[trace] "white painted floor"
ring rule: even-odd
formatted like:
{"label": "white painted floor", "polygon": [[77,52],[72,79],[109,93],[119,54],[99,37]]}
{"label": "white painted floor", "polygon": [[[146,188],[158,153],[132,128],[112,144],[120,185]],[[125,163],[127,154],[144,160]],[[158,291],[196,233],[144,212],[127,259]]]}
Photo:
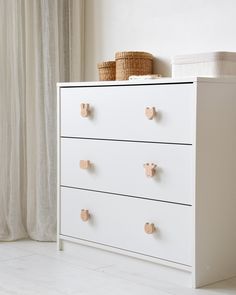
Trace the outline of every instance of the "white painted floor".
{"label": "white painted floor", "polygon": [[87,295],[181,295],[223,295],[232,294],[236,295],[236,278],[221,282],[207,287],[203,289],[194,290],[163,283],[163,282],[143,280],[134,276],[129,275],[116,269],[115,265],[109,265],[109,263],[104,261],[101,265],[95,264],[85,257],[75,257],[66,251],[57,252],[55,243],[38,242],[30,241],[19,241],[15,242],[4,242],[0,243],[0,294],[39,295],[50,295],[69,294],[74,295],[78,294]]}

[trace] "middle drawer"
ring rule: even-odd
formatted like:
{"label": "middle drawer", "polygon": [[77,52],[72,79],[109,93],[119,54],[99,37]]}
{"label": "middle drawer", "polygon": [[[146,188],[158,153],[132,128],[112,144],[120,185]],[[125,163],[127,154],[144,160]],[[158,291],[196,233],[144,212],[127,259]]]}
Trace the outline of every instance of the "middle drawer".
{"label": "middle drawer", "polygon": [[61,138],[61,185],[126,195],[185,204],[192,204],[193,194],[193,182],[194,178],[193,173],[193,147],[189,145],[180,145],[149,143],[141,143],[116,141]]}

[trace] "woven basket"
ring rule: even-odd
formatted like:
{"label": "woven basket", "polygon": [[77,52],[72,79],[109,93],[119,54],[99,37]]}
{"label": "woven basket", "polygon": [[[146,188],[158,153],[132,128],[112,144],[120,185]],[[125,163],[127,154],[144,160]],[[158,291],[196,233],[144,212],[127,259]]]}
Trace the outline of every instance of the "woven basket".
{"label": "woven basket", "polygon": [[98,67],[99,75],[99,80],[102,81],[107,81],[116,80],[116,62],[114,61],[107,61],[105,62],[100,63],[96,66]]}
{"label": "woven basket", "polygon": [[115,54],[116,66],[116,80],[128,80],[129,76],[136,75],[148,75],[153,73],[153,57],[150,53],[137,51],[128,51],[126,52],[118,52]]}

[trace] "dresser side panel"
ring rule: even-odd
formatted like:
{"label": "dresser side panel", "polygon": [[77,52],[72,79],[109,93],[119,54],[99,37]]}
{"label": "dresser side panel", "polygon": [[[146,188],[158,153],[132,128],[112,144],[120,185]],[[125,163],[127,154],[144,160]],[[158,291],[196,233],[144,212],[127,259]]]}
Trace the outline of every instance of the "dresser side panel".
{"label": "dresser side panel", "polygon": [[236,275],[236,166],[236,84],[208,83],[197,83],[197,111],[196,134],[196,185],[195,208],[195,284],[199,287],[216,281],[225,279]]}

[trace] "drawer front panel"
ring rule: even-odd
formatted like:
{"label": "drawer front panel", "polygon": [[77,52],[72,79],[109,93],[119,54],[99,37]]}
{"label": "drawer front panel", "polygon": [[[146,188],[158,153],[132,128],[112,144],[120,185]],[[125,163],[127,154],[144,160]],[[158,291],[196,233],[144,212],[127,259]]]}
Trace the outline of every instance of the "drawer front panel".
{"label": "drawer front panel", "polygon": [[[134,198],[121,196],[116,197],[102,193],[84,191],[77,189],[61,188],[61,225],[60,234],[107,245],[127,250],[154,257],[188,265],[191,265],[190,253],[191,247],[190,243],[191,237],[191,213],[192,207]],[[153,234],[147,234],[144,229],[146,222],[153,223],[156,229]],[[82,221],[80,214],[83,209],[88,211],[90,215],[88,221]]]}
{"label": "drawer front panel", "polygon": [[[146,141],[182,143],[193,143],[193,124],[195,116],[194,89],[193,84],[170,84],[168,85],[120,86],[100,87],[87,87],[61,88],[61,135],[71,137],[114,139]],[[148,106],[150,108],[154,107],[157,112],[155,117],[151,120],[146,117],[145,110]],[[89,104],[89,112],[88,117],[81,117],[80,112],[81,104]]]}
{"label": "drawer front panel", "polygon": [[[161,144],[151,143],[142,143],[110,141],[61,138],[61,184],[65,186],[75,187],[140,197],[186,204],[192,204],[193,190],[193,147],[184,145]],[[157,165],[154,177],[147,176],[144,166],[145,163],[153,163]],[[89,160],[91,165],[86,169],[81,169],[80,164],[80,160],[85,161]]]}

